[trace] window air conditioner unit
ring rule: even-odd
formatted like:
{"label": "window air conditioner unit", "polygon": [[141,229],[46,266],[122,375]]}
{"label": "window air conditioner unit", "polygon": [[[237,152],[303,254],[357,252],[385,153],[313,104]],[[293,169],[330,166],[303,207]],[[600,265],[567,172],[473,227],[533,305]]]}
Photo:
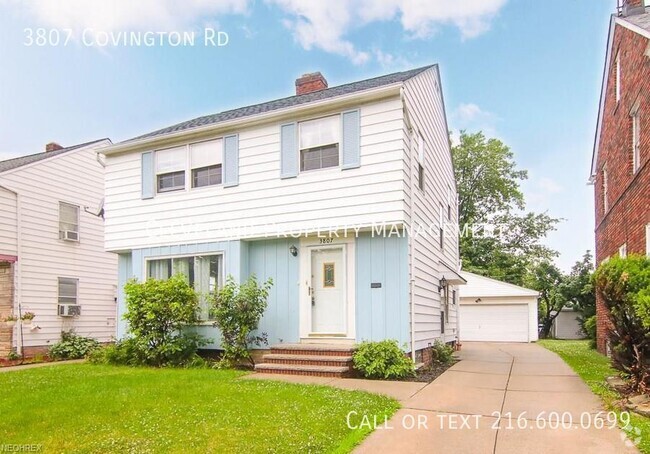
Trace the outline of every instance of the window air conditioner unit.
{"label": "window air conditioner unit", "polygon": [[71,241],[78,242],[79,240],[79,233],[75,231],[67,230],[60,232],[61,236],[61,238],[65,241]]}
{"label": "window air conditioner unit", "polygon": [[81,306],[72,304],[60,304],[58,307],[58,315],[62,317],[73,317],[81,315]]}

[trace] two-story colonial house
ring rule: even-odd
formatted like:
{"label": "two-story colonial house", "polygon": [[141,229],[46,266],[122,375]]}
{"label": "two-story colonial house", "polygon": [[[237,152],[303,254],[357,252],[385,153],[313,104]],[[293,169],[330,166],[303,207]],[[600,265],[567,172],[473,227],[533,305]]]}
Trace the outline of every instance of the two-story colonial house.
{"label": "two-story colonial house", "polygon": [[[600,104],[591,171],[591,181],[594,185],[595,207],[596,263],[600,263],[615,255],[625,256],[630,253],[650,254],[650,149],[650,8],[644,6],[643,0],[624,0],[617,14],[611,16],[605,67],[602,84]],[[597,342],[599,351],[607,352],[608,312],[602,301],[597,299]]]}
{"label": "two-story colonial house", "polygon": [[[104,164],[98,151],[112,143],[107,138],[90,142],[64,148],[55,143],[47,144],[46,152],[0,161],[0,356],[6,356],[12,349],[27,355],[43,351],[60,339],[62,331],[71,331],[106,343],[115,337],[116,314],[117,256],[104,250],[104,229],[101,206],[104,195]],[[7,318],[20,316],[29,312],[36,315],[32,322],[2,322]]]}
{"label": "two-story colonial house", "polygon": [[[229,274],[241,282],[253,274],[262,279],[272,278],[274,283],[259,331],[266,333],[275,353],[328,351],[333,357],[362,340],[396,339],[420,361],[420,352],[438,339],[452,343],[457,337],[455,286],[461,284],[456,230],[445,235],[445,226],[457,223],[457,199],[439,69],[434,65],[330,88],[321,73],[307,74],[297,80],[294,96],[201,117],[107,147],[106,200],[106,249],[119,255],[119,288],[130,278],[166,278],[177,272],[185,274],[201,294],[215,290]],[[338,368],[325,369],[306,360],[283,364],[262,364],[257,367],[272,372],[292,370],[296,373],[338,373]],[[203,297],[205,325],[197,328],[219,346],[219,334],[210,321],[207,299]],[[118,336],[126,335],[128,328],[122,318],[125,297],[120,290]]]}

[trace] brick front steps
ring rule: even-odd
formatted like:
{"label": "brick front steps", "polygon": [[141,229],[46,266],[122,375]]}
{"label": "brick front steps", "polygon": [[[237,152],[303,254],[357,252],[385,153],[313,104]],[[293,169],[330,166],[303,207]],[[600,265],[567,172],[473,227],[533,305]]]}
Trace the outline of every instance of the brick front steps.
{"label": "brick front steps", "polygon": [[278,344],[271,346],[271,353],[263,356],[263,362],[255,366],[256,371],[262,373],[330,377],[337,378],[353,376],[352,357],[355,347],[351,346],[334,344]]}

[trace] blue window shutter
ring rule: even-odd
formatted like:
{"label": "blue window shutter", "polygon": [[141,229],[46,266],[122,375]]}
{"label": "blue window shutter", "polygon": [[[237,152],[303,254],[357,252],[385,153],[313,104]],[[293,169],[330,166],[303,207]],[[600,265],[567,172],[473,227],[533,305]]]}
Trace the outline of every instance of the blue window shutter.
{"label": "blue window shutter", "polygon": [[232,135],[224,137],[223,142],[223,183],[224,187],[238,186],[239,168],[239,152],[238,135]]}
{"label": "blue window shutter", "polygon": [[141,162],[141,199],[150,199],[154,197],[154,164],[153,159],[154,157],[153,152],[146,152],[142,153]]}
{"label": "blue window shutter", "polygon": [[345,169],[356,168],[360,166],[360,114],[358,110],[344,112],[342,115],[342,150],[341,154],[342,158],[342,168]]}
{"label": "blue window shutter", "polygon": [[298,173],[298,149],[297,126],[296,123],[281,125],[281,178],[289,178],[296,177]]}

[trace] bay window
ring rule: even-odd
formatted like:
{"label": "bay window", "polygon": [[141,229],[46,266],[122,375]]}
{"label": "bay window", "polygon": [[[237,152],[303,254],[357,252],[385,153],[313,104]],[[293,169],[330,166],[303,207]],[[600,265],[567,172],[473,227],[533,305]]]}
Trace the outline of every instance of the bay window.
{"label": "bay window", "polygon": [[192,286],[199,296],[200,310],[199,317],[203,320],[210,320],[210,297],[223,283],[223,255],[219,254],[209,255],[165,258],[161,259],[152,259],[147,261],[147,277],[161,280],[165,280],[176,274],[180,274],[184,276],[189,285]]}
{"label": "bay window", "polygon": [[300,170],[305,171],[314,170],[331,167],[335,167],[339,165],[339,150],[341,122],[340,116],[337,115],[303,122],[299,123],[300,165]]}

